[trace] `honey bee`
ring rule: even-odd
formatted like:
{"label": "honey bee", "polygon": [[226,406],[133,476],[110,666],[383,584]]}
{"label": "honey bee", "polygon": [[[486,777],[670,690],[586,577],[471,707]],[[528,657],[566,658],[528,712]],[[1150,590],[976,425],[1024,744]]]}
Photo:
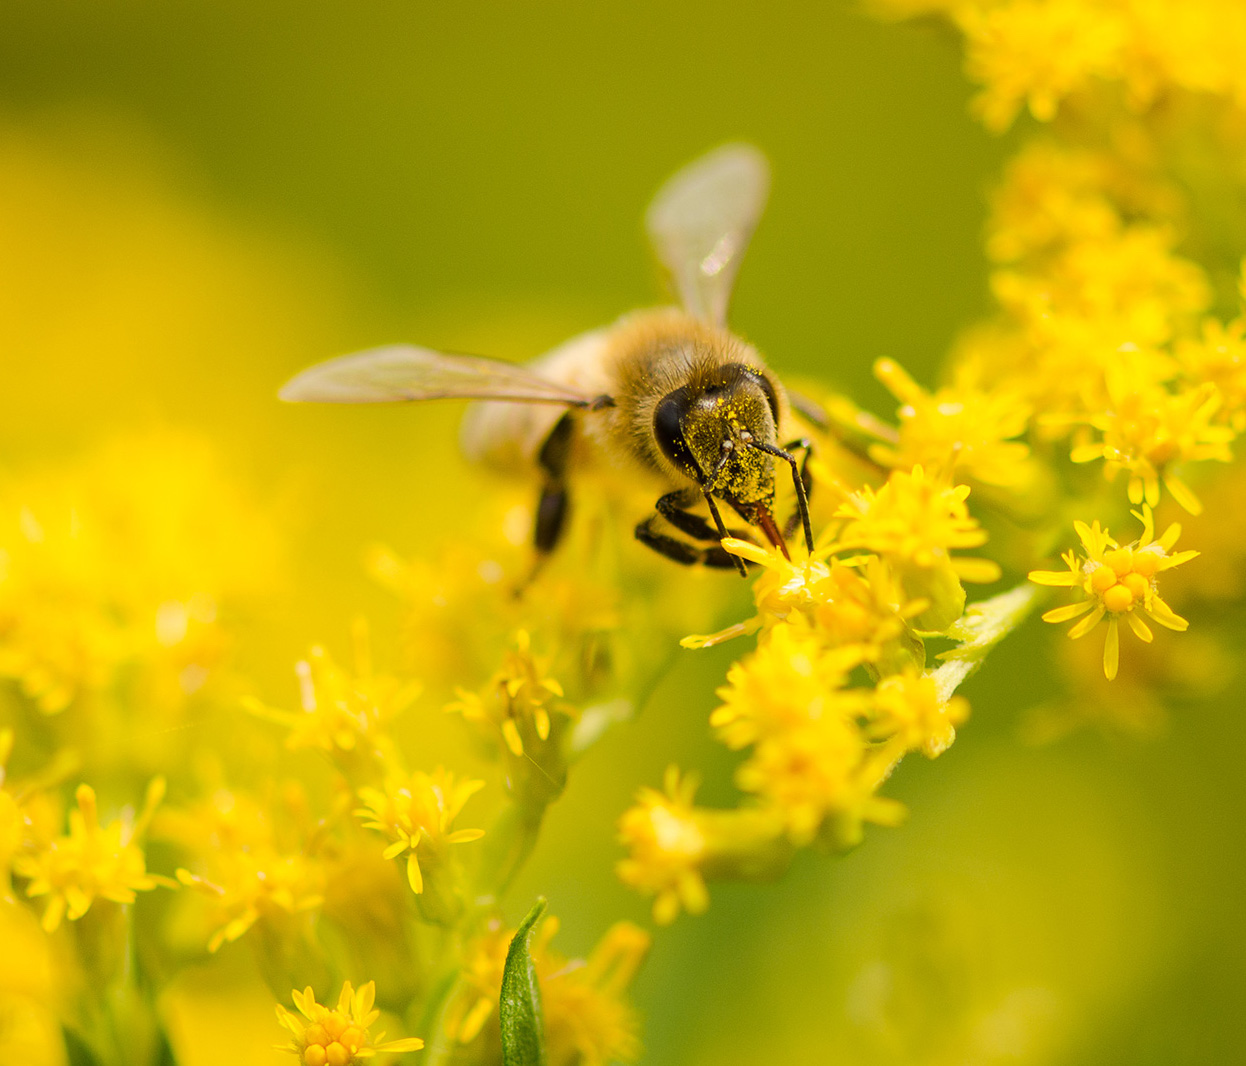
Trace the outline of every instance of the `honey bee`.
{"label": "honey bee", "polygon": [[[813,544],[805,472],[794,451],[810,452],[808,440],[791,440],[793,414],[788,394],[754,347],[725,328],[727,307],[740,262],[770,191],[766,158],[751,145],[722,146],[681,169],[661,187],[646,212],[646,227],[656,253],[670,273],[682,307],[635,311],[609,326],[579,335],[523,367],[486,357],[444,353],[408,345],[385,346],[334,359],[303,370],[280,389],[280,399],[293,402],[370,403],[457,398],[475,400],[463,420],[462,443],[468,457],[503,469],[526,470],[541,480],[533,537],[538,562],[554,550],[567,524],[571,486],[578,471],[596,464],[617,469],[630,478],[646,478],[659,493],[654,512],[634,527],[636,540],[676,562],[747,571],[743,560],[722,548],[722,539],[748,533],[728,529],[718,505],[720,500],[786,555],[785,534],[774,517],[776,460],[790,468],[799,519],[808,548]],[[703,502],[711,520],[696,512]]]}

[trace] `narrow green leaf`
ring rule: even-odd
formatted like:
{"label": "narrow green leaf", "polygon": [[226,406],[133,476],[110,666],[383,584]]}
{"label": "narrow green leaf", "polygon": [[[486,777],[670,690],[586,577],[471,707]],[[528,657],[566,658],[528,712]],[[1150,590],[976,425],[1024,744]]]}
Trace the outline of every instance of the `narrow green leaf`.
{"label": "narrow green leaf", "polygon": [[510,943],[502,980],[499,1011],[504,1066],[545,1066],[546,1061],[543,1042],[543,1022],[539,984],[529,949],[529,944],[536,925],[546,908],[546,900],[541,896],[521,923]]}

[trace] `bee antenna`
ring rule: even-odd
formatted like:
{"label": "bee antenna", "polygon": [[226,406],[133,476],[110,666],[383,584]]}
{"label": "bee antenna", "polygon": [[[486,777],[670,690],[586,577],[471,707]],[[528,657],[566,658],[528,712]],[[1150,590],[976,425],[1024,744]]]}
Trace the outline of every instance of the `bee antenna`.
{"label": "bee antenna", "polygon": [[797,504],[802,523],[804,536],[809,554],[813,555],[814,543],[807,494],[796,457],[789,452],[776,446],[750,439],[745,443],[751,447],[781,459],[788,463],[792,473],[797,499]]}

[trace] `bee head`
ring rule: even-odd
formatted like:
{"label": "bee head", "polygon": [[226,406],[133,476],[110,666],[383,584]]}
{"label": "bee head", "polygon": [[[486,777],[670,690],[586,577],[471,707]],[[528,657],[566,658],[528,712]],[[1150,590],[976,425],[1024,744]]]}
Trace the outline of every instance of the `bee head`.
{"label": "bee head", "polygon": [[768,509],[775,499],[774,458],[753,444],[775,445],[778,402],[770,382],[754,368],[737,363],[714,366],[694,376],[693,380],[663,397],[654,410],[654,436],[665,457],[706,492],[727,501],[752,523],[759,504]]}

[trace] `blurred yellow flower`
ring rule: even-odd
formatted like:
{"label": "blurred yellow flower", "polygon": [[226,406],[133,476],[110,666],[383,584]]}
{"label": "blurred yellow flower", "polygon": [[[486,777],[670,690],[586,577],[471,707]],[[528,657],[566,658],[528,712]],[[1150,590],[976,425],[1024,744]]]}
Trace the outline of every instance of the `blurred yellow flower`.
{"label": "blurred yellow flower", "polygon": [[60,712],[81,696],[107,694],[126,683],[151,713],[173,713],[205,686],[222,664],[229,644],[220,620],[222,609],[235,609],[272,584],[279,554],[272,523],[227,480],[212,449],[203,441],[180,434],[163,433],[118,440],[60,473],[0,485],[0,675],[14,678],[45,713]]}
{"label": "blurred yellow flower", "polygon": [[242,790],[216,789],[209,798],[188,808],[163,812],[155,827],[156,834],[187,849],[193,869],[178,868],[177,880],[201,894],[209,903],[207,949],[214,954],[224,944],[239,939],[259,921],[310,912],[322,905],[325,877],[324,860],[312,844],[316,828],[302,824],[303,791],[297,785],[285,789],[280,802],[267,802]]}
{"label": "blurred yellow flower", "polygon": [[699,783],[693,775],[681,778],[677,767],[671,766],[666,770],[663,792],[644,787],[639,791],[636,803],[619,820],[619,839],[630,851],[629,857],[618,864],[618,874],[623,882],[655,898],[653,909],[654,920],[661,924],[671,923],[681,910],[696,914],[704,912],[710,903],[702,869],[707,849],[705,836],[695,816],[692,801]]}
{"label": "blurred yellow flower", "polygon": [[1246,104],[1246,13],[1235,0],[871,0],[871,6],[884,15],[899,18],[938,13],[951,19],[966,37],[966,74],[983,87],[973,106],[988,127],[1000,131],[1010,125],[1023,105],[1038,121],[1051,121],[1067,96],[1086,95],[1107,82],[1121,82],[1131,106],[1140,110],[1156,102],[1166,88],[1222,94],[1240,107]]}
{"label": "blurred yellow flower", "polygon": [[920,467],[953,479],[960,477],[1019,491],[1033,474],[1027,444],[1013,440],[1027,430],[1031,411],[1028,402],[1007,387],[988,390],[946,387],[932,393],[922,388],[894,361],[882,358],[875,363],[875,375],[902,404],[898,412],[900,434],[894,445],[880,444],[870,448],[870,456],[888,468],[909,470]]}
{"label": "blurred yellow flower", "polygon": [[176,881],[147,872],[144,853],[136,841],[145,831],[155,809],[163,797],[166,785],[159,777],[149,784],[142,811],[130,824],[120,818],[101,828],[94,789],[83,783],[75,792],[78,808],[69,813],[69,833],[52,841],[45,849],[16,857],[13,866],[15,873],[29,880],[25,890],[28,897],[49,896],[41,922],[46,932],[55,930],[65,916],[74,921],[84,916],[97,898],[123,904],[135,902],[137,891],[148,891],[158,886],[176,887]]}
{"label": "blurred yellow flower", "polygon": [[371,673],[366,626],[356,625],[356,668],[353,676],[338,665],[324,648],[318,645],[312,647],[307,658],[298,662],[295,668],[300,690],[301,711],[291,712],[272,708],[252,697],[244,698],[244,706],[252,713],[289,729],[285,745],[292,750],[311,747],[330,753],[350,753],[361,747],[375,748],[386,741],[385,729],[391,720],[408,708],[419,696],[423,686],[416,680],[402,681],[396,678]]}
{"label": "blurred yellow flower", "polygon": [[893,740],[907,751],[920,750],[931,759],[942,753],[955,739],[957,726],[965,723],[969,714],[969,703],[962,697],[954,695],[949,699],[942,698],[934,679],[911,667],[901,673],[884,678],[877,687],[872,705],[869,735],[876,739]]}

